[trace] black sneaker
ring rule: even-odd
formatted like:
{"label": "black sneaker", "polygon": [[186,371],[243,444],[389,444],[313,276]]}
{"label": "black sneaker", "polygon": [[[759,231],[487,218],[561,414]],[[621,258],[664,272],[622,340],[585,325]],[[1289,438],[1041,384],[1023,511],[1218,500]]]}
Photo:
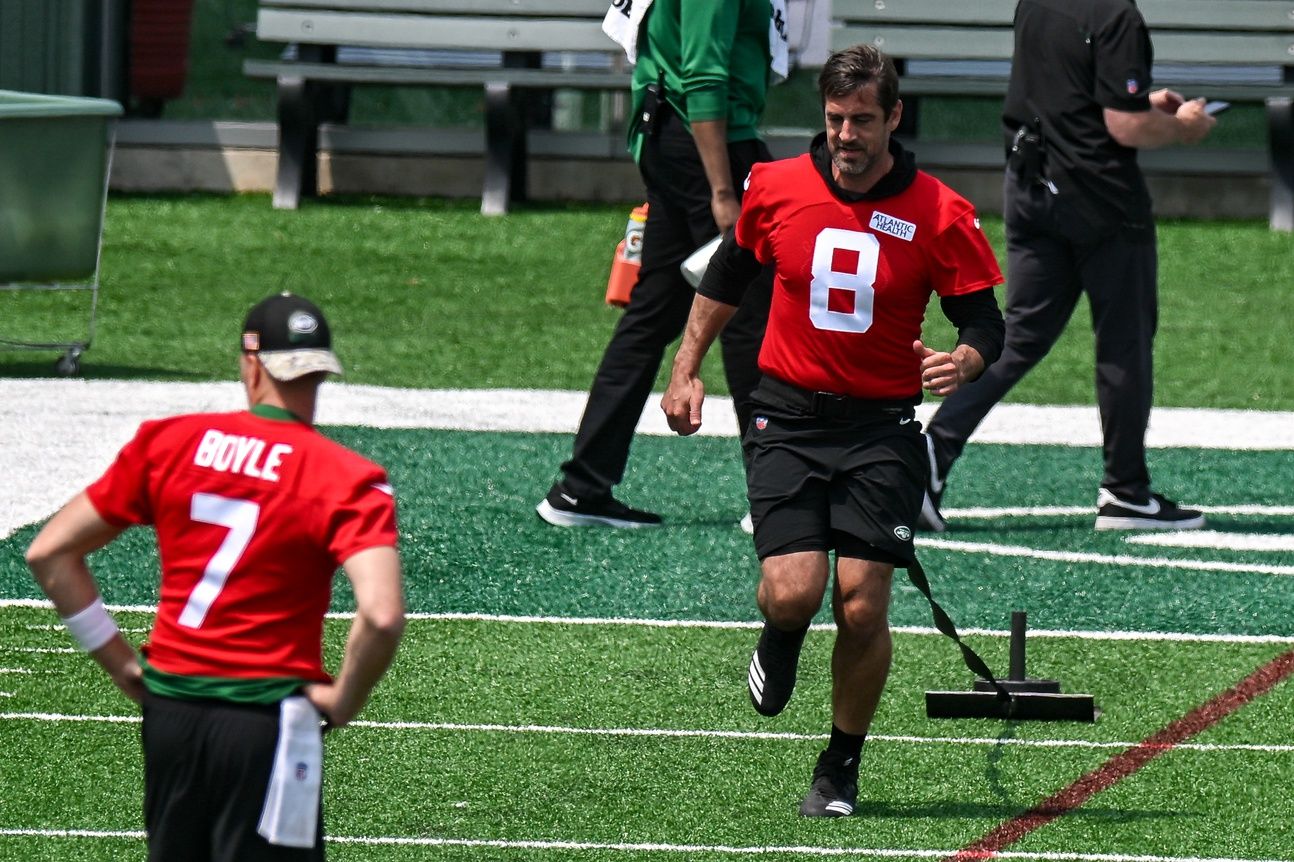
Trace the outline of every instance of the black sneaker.
{"label": "black sneaker", "polygon": [[947,524],[939,509],[940,502],[944,488],[944,481],[939,477],[932,438],[924,434],[929,462],[929,469],[922,506],[917,522],[918,529],[928,532],[946,532]]}
{"label": "black sneaker", "polygon": [[633,509],[608,496],[595,499],[579,499],[567,493],[558,483],[550,491],[545,499],[538,504],[536,510],[540,518],[551,525],[567,527],[580,526],[606,526],[618,528],[633,528],[659,526],[662,520],[660,516],[651,512]]}
{"label": "black sneaker", "polygon": [[799,814],[806,817],[839,817],[852,815],[855,809],[857,794],[858,766],[857,758],[845,758],[830,750],[824,750],[819,756],[814,770],[810,789],[800,805]]}
{"label": "black sneaker", "polygon": [[1198,510],[1179,507],[1176,503],[1157,493],[1151,493],[1147,503],[1135,503],[1121,499],[1105,488],[1100,488],[1097,501],[1098,511],[1095,523],[1095,530],[1178,530],[1199,529],[1205,525],[1204,514]]}
{"label": "black sneaker", "polygon": [[748,688],[752,705],[760,714],[770,717],[778,715],[786,706],[793,692],[796,680],[799,655],[808,627],[794,632],[786,632],[766,623],[748,668]]}

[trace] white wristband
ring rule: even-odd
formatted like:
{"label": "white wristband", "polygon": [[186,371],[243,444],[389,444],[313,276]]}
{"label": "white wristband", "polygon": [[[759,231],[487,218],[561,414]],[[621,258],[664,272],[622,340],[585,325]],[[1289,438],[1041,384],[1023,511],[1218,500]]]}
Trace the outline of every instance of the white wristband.
{"label": "white wristband", "polygon": [[101,597],[97,597],[90,605],[70,617],[62,618],[62,622],[84,651],[93,652],[108,643],[118,632],[118,628],[112,616],[107,612]]}

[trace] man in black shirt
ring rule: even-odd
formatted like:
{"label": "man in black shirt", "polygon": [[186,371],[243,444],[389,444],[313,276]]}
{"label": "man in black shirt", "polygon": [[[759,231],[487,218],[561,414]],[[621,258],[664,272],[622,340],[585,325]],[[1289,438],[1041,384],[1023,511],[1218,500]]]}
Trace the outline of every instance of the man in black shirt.
{"label": "man in black shirt", "polygon": [[1132,0],[1021,0],[1016,9],[1014,58],[1003,115],[1008,161],[1004,185],[1004,211],[1008,257],[1005,350],[977,382],[958,390],[943,403],[927,427],[931,474],[920,525],[935,532],[946,528],[938,507],[947,474],[982,418],[1055,345],[1083,292],[1090,301],[1096,352],[1096,388],[1104,438],[1104,475],[1097,499],[1096,529],[1191,529],[1203,526],[1204,517],[1152,491],[1145,455],[1145,436],[1152,400],[1152,348],[1157,320],[1157,254],[1151,200],[1137,161],[1137,149],[1201,141],[1216,123],[1199,99],[1188,101],[1170,89],[1151,91],[1152,45],[1143,19]]}

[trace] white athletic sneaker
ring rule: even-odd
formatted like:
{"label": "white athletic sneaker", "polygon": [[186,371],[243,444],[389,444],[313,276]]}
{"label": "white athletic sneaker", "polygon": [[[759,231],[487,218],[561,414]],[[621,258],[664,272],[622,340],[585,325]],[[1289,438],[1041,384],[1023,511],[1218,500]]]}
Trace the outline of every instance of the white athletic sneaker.
{"label": "white athletic sneaker", "polygon": [[1147,503],[1136,503],[1121,499],[1105,488],[1100,488],[1097,501],[1098,511],[1095,523],[1095,530],[1182,530],[1203,528],[1205,521],[1203,513],[1197,510],[1180,507],[1172,501],[1157,493],[1151,493]]}
{"label": "white athletic sneaker", "polygon": [[604,526],[615,528],[638,528],[660,526],[662,519],[657,513],[630,508],[609,496],[594,500],[584,500],[578,499],[565,492],[560,484],[556,484],[537,506],[536,511],[540,518],[551,525],[563,527]]}

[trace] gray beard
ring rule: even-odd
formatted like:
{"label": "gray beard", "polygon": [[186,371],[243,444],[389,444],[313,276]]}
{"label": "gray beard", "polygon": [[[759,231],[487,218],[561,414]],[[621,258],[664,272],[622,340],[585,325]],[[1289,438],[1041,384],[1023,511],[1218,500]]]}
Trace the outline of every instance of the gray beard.
{"label": "gray beard", "polygon": [[867,159],[861,162],[852,162],[846,161],[840,158],[838,152],[834,151],[831,154],[832,162],[835,167],[841,174],[855,176],[867,173],[875,163],[875,159]]}

